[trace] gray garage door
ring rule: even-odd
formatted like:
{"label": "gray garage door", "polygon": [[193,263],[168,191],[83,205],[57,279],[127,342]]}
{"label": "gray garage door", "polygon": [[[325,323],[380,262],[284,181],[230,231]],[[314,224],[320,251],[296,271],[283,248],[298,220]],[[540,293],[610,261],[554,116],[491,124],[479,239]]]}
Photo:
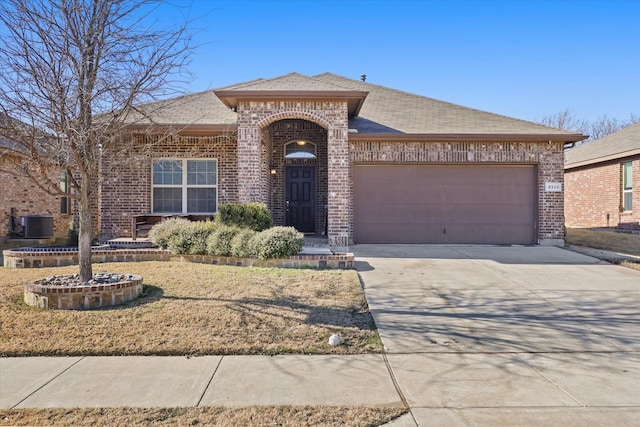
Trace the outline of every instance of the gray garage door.
{"label": "gray garage door", "polygon": [[537,183],[535,166],[504,165],[356,165],[354,173],[354,243],[424,243],[447,244],[465,243],[476,244],[531,244],[535,242],[536,229]]}

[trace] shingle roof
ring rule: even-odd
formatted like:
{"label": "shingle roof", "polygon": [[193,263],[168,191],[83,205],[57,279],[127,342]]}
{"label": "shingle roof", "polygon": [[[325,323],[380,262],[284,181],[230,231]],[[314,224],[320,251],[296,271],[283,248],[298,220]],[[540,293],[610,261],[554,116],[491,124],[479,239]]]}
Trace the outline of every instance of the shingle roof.
{"label": "shingle roof", "polygon": [[583,144],[566,152],[565,157],[565,169],[626,157],[640,153],[640,122],[601,138]]}
{"label": "shingle roof", "polygon": [[[24,147],[17,143],[11,139],[5,136],[0,135],[0,155],[7,152],[14,153],[24,151]],[[10,133],[12,129],[11,128],[11,121],[16,122],[4,113],[0,111],[0,132],[3,133],[7,132]]]}
{"label": "shingle roof", "polygon": [[[577,134],[518,119],[482,111],[382,86],[351,79],[330,73],[326,73],[311,77],[295,73],[269,79],[259,79],[142,106],[150,115],[155,123],[180,126],[195,125],[230,125],[236,123],[236,114],[215,93],[222,94],[266,92],[281,93],[285,91],[317,93],[361,93],[366,96],[356,116],[350,119],[349,128],[362,133],[401,134],[500,134],[553,135],[561,139],[574,140],[584,139]],[[145,120],[141,123],[149,123]]]}
{"label": "shingle roof", "polygon": [[216,96],[213,90],[211,90],[147,104],[137,107],[145,114],[133,114],[128,121],[133,124],[149,124],[150,120],[146,117],[150,117],[153,123],[161,125],[190,126],[188,125],[235,125],[237,121],[237,114],[224,105],[222,101]]}
{"label": "shingle roof", "polygon": [[350,79],[330,73],[326,73],[314,77],[322,80],[354,89],[369,91],[368,95],[358,117],[354,118],[349,127],[364,133],[390,133],[443,134],[510,134],[515,133],[538,134],[574,134],[538,124],[470,108],[382,86]]}
{"label": "shingle roof", "polygon": [[319,79],[302,75],[294,72],[281,76],[270,79],[262,79],[226,88],[227,90],[246,91],[310,91],[337,92],[351,90],[341,85],[338,85]]}

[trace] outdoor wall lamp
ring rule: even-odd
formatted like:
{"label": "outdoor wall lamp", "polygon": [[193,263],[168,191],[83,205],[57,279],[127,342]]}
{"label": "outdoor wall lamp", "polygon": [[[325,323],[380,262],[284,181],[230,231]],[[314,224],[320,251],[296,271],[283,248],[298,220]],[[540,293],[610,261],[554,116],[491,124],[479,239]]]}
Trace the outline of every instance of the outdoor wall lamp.
{"label": "outdoor wall lamp", "polygon": [[276,166],[274,164],[270,164],[269,169],[270,169],[270,173],[271,175],[275,175],[277,172]]}

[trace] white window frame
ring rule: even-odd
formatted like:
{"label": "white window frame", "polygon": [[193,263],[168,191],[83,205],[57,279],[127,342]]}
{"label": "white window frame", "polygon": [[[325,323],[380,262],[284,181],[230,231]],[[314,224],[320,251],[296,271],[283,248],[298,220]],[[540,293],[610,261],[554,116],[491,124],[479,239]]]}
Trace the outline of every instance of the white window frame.
{"label": "white window frame", "polygon": [[[622,183],[621,194],[622,198],[621,205],[623,212],[631,212],[633,207],[632,203],[633,185],[633,162],[623,162],[622,165]],[[631,206],[626,206],[625,201],[627,198],[627,194],[631,202]],[[627,166],[630,170],[629,174],[629,181],[627,184],[626,180],[627,176],[626,171]]]}
{"label": "white window frame", "polygon": [[[152,213],[183,214],[212,214],[216,213],[219,205],[218,200],[219,191],[218,190],[218,179],[219,163],[217,158],[175,158],[164,157],[160,158],[153,158],[151,164],[151,207]],[[154,188],[182,188],[182,212],[157,212],[153,209],[154,203]],[[188,171],[188,161],[215,161],[216,167],[215,185],[207,184],[195,185],[197,184],[189,185],[187,177]],[[211,212],[188,212],[188,188],[215,188],[215,211]],[[164,161],[182,162],[182,184],[154,184],[154,163]]]}

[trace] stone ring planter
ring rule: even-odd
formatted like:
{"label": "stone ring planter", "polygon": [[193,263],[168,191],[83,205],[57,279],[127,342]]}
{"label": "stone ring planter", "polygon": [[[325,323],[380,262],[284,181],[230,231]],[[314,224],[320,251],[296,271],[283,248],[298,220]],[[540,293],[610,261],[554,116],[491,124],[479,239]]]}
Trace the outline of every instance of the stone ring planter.
{"label": "stone ring planter", "polygon": [[33,281],[25,284],[24,293],[24,302],[33,307],[60,309],[92,309],[123,304],[136,298],[143,292],[143,278],[139,275],[117,275],[109,274],[107,278],[94,275],[95,279],[86,284],[68,283],[68,276],[61,279],[57,278],[50,278]]}

